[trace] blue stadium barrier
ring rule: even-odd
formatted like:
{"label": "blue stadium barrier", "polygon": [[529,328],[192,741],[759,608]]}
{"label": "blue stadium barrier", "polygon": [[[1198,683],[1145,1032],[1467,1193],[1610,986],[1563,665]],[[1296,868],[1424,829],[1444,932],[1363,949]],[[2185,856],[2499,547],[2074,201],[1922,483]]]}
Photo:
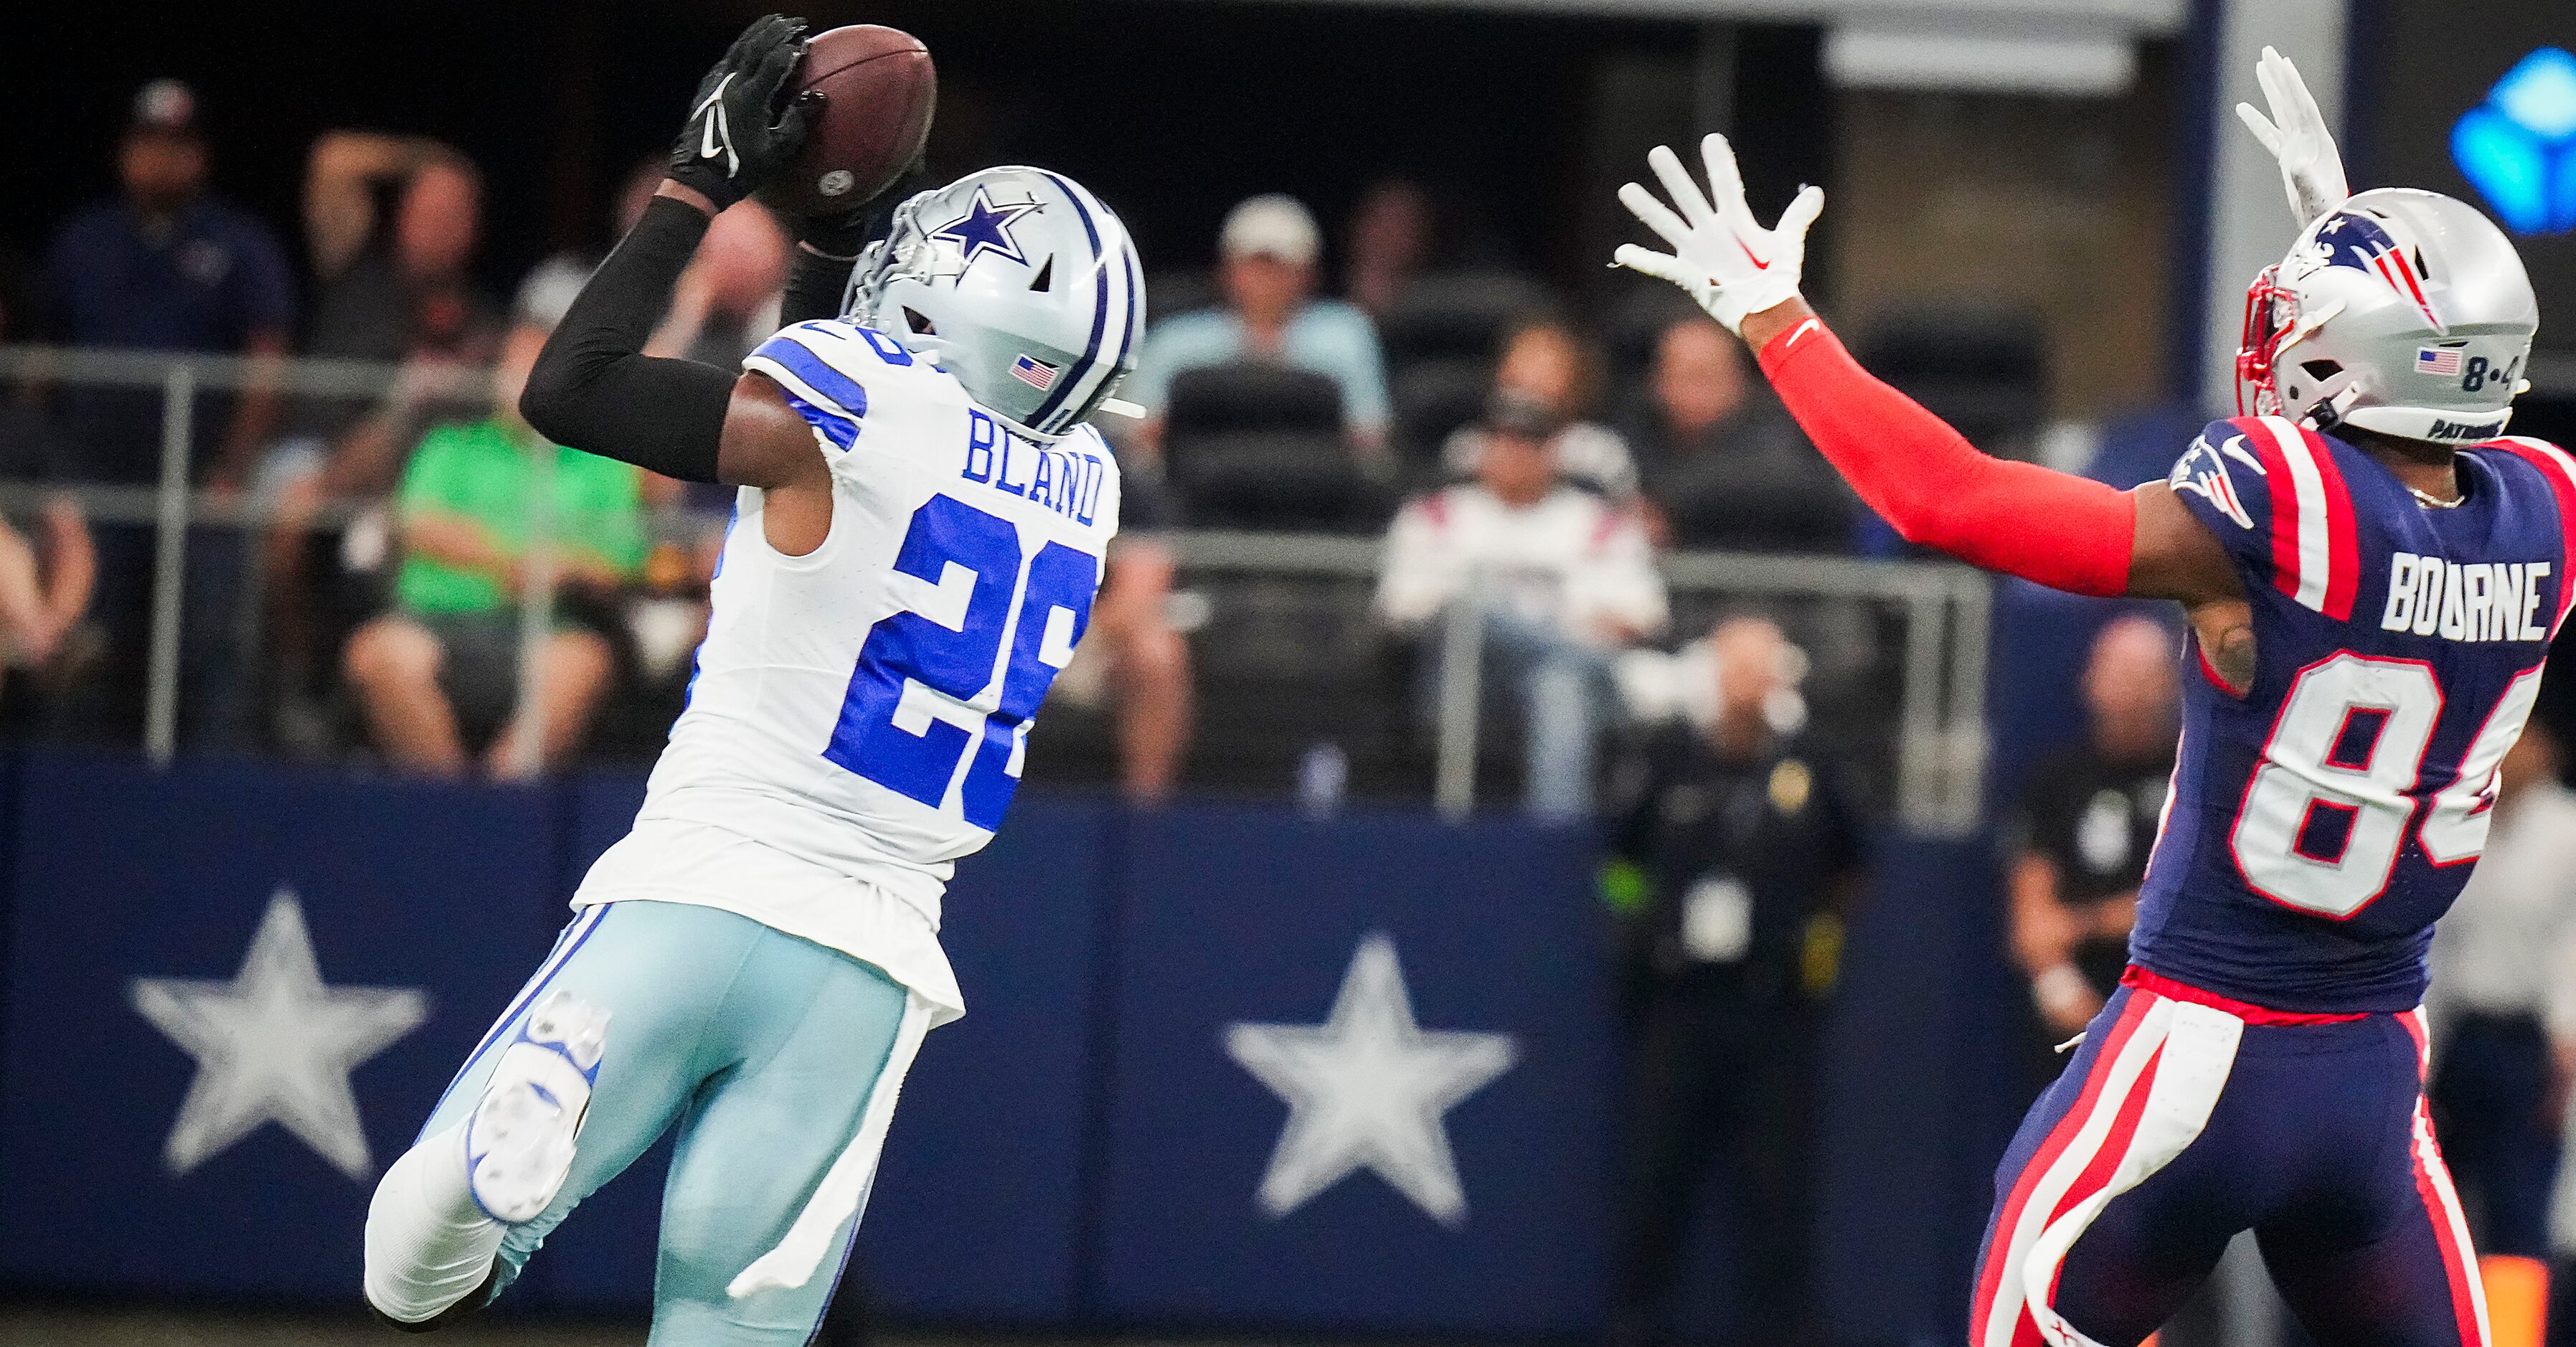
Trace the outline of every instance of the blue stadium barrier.
{"label": "blue stadium barrier", "polygon": [[[358,1283],[361,1227],[374,1169],[400,1153],[494,1016],[546,951],[552,920],[556,809],[552,792],[414,784],[249,764],[192,765],[160,775],[136,761],[45,753],[11,762],[8,972],[0,1064],[0,1186],[11,1215],[0,1227],[0,1280],[49,1287],[346,1301]],[[389,1034],[392,1040],[341,1077],[313,1046]],[[203,1044],[195,1056],[136,1009],[153,988],[168,1017],[184,1017]],[[279,1008],[319,1027],[309,1040],[278,1019]],[[317,1001],[308,982],[315,969],[331,991]],[[304,1136],[261,1118],[296,1117]]]}
{"label": "blue stadium barrier", "polygon": [[[1618,1064],[1591,836],[1494,817],[1455,827],[1414,811],[1363,811],[1321,822],[1269,807],[1198,805],[1138,815],[1105,801],[1031,795],[990,851],[961,865],[944,930],[971,1008],[932,1037],[906,1093],[862,1238],[862,1269],[882,1310],[902,1320],[1086,1331],[1111,1328],[1560,1337],[1597,1331],[1605,1303]],[[544,953],[572,881],[632,817],[641,782],[605,774],[533,789],[439,786],[268,764],[185,764],[164,774],[122,759],[34,751],[0,761],[7,975],[0,1000],[0,1285],[37,1289],[350,1304],[368,1188]],[[1854,1341],[1905,1341],[1958,1323],[1988,1168],[2011,1118],[1987,849],[1888,838],[1879,853],[1880,892],[1855,922],[1823,1087],[1824,1279],[1835,1324]],[[510,1299],[525,1310],[635,1311],[648,1303],[661,1161],[650,1156],[573,1215]],[[1437,1129],[1335,1136],[1331,1106],[1392,1097],[1368,1050],[1393,1042],[1426,1058],[1454,1095],[1426,1103]],[[1679,1328],[1694,1338],[1739,1322],[1721,1243],[1703,1240]],[[339,1044],[354,1114],[339,1105],[324,1039]],[[1351,1135],[1410,1137],[1400,1153],[1353,1151]],[[1420,1039],[1391,1035],[1395,983]],[[290,1034],[258,1014],[291,1003],[302,1018]]]}
{"label": "blue stadium barrier", "polygon": [[[1128,840],[1119,950],[1116,1042],[1100,1232],[1100,1311],[1116,1322],[1278,1326],[1353,1332],[1571,1334],[1599,1325],[1608,1187],[1609,1001],[1596,905],[1588,899],[1597,853],[1588,834],[1499,820],[1446,828],[1418,814],[1360,814],[1318,824],[1272,809],[1188,807],[1137,818]],[[1453,1150],[1460,1205],[1405,1195],[1374,1176],[1351,1179],[1268,1211],[1255,1201],[1290,1118],[1287,1103],[1237,1061],[1228,1041],[1246,1025],[1323,1026],[1341,1002],[1362,1017],[1390,1009],[1352,970],[1371,936],[1393,953],[1408,1013],[1425,1033],[1482,1036],[1429,1039],[1419,1071],[1442,1070],[1438,1052],[1487,1052],[1487,1064],[1461,1066],[1476,1090],[1433,1120]],[[1329,1062],[1327,1087],[1393,1092],[1356,1053]]]}

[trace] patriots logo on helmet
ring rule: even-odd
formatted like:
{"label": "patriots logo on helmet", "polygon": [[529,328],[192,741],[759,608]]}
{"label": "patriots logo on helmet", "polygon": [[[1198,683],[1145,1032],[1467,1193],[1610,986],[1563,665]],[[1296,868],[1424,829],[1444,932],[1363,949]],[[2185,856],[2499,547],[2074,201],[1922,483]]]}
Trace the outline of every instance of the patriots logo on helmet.
{"label": "patriots logo on helmet", "polygon": [[929,232],[930,239],[956,242],[961,252],[961,267],[968,266],[987,251],[1027,266],[1029,260],[1010,231],[1014,222],[1041,209],[1037,201],[997,205],[980,185],[974,192],[966,214]]}
{"label": "patriots logo on helmet", "polygon": [[[2234,486],[2225,456],[2204,437],[2198,437],[2176,464],[2167,482],[2174,492],[2200,495],[2240,527],[2250,531],[2255,526]],[[2265,472],[2257,458],[2242,447],[2242,436],[2230,437],[2226,452],[2252,465],[2259,475]]]}
{"label": "patriots logo on helmet", "polygon": [[2373,274],[2413,305],[2437,333],[2448,330],[2434,309],[2413,266],[2393,236],[2377,221],[2359,212],[2338,212],[2316,226],[2310,256],[2311,265],[2349,268]]}

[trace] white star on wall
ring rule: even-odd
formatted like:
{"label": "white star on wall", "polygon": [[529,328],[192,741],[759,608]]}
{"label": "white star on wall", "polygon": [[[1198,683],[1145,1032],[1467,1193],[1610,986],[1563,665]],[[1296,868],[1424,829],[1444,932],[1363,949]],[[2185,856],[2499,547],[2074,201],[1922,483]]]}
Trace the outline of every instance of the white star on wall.
{"label": "white star on wall", "polygon": [[275,1121],[353,1179],[364,1181],[372,1172],[371,1157],[349,1080],[350,1072],[418,1026],[428,1015],[427,995],[415,989],[324,985],[300,905],[292,891],[282,888],[273,896],[235,979],[136,978],[129,993],[135,1009],[198,1061],[197,1072],[165,1145],[165,1160],[174,1173],[185,1174],[269,1121]]}
{"label": "white star on wall", "polygon": [[1467,1206],[1444,1126],[1444,1113],[1514,1066],[1517,1051],[1510,1035],[1421,1030],[1414,1019],[1394,944],[1381,932],[1362,939],[1324,1025],[1239,1023],[1229,1027],[1225,1045],[1232,1058],[1288,1103],[1291,1111],[1256,1197],[1261,1208],[1276,1220],[1361,1168],[1373,1170],[1435,1220],[1453,1227],[1464,1224]]}

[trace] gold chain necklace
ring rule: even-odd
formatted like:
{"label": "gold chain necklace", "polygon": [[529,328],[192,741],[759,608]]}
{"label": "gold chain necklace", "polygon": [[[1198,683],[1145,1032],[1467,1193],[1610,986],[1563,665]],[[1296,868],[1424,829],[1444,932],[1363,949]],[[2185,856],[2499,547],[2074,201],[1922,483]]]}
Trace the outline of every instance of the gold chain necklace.
{"label": "gold chain necklace", "polygon": [[2456,508],[2464,503],[2465,495],[2449,499],[2443,499],[2411,486],[2406,487],[2411,495],[2424,507],[2438,509],[2449,509]]}

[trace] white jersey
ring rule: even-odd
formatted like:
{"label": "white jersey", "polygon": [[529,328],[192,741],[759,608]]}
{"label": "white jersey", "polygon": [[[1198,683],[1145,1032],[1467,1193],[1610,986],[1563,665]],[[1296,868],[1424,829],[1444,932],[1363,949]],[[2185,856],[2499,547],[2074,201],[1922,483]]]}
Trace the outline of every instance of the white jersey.
{"label": "white jersey", "polygon": [[936,937],[940,899],[954,862],[989,842],[1018,784],[1034,712],[1085,630],[1119,512],[1119,473],[1105,441],[1087,424],[1052,444],[1035,441],[977,405],[955,379],[876,332],[842,319],[802,323],[776,334],[743,362],[778,382],[814,428],[835,484],[828,539],[810,555],[784,556],[767,543],[761,490],[742,488],[712,589],[712,614],[684,710],[654,771],[634,830],[594,865],[574,903],[653,898],[722,907],[864,959],[948,1009],[963,1008]]}

